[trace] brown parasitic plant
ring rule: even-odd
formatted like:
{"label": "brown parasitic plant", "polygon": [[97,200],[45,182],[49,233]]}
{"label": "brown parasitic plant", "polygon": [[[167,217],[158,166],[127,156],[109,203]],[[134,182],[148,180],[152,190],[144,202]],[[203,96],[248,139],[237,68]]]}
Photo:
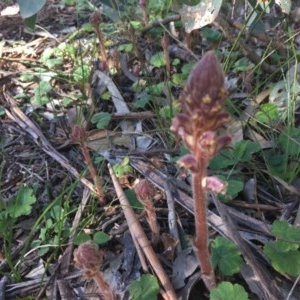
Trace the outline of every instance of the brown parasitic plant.
{"label": "brown parasitic plant", "polygon": [[93,178],[97,193],[98,196],[101,203],[105,202],[104,201],[104,194],[101,185],[99,176],[97,174],[93,164],[87,144],[87,133],[86,129],[84,125],[73,125],[71,134],[71,138],[73,141],[78,143],[80,147],[83,154],[84,160],[89,170],[91,177]]}
{"label": "brown parasitic plant", "polygon": [[159,233],[160,231],[156,216],[155,208],[153,204],[153,198],[155,195],[155,190],[153,186],[148,180],[144,179],[143,179],[136,185],[135,190],[138,199],[143,203],[147,216],[147,220],[151,230],[152,236],[151,241],[154,247],[158,244],[159,240]]}
{"label": "brown parasitic plant", "polygon": [[86,277],[93,278],[97,284],[99,288],[104,300],[114,300],[115,296],[109,286],[104,280],[100,272],[100,268],[102,264],[103,258],[103,252],[99,250],[98,245],[91,241],[87,241],[89,242],[82,243],[78,248],[74,250],[74,262],[76,267],[84,271],[84,274]]}
{"label": "brown parasitic plant", "polygon": [[141,6],[142,15],[145,27],[146,26],[150,25],[149,24],[149,20],[147,10],[147,1],[145,0],[140,0],[139,2],[140,8]]}
{"label": "brown parasitic plant", "polygon": [[169,39],[167,35],[164,35],[162,39],[161,43],[163,50],[165,60],[166,64],[166,74],[168,79],[170,78],[171,72],[171,64],[169,50],[170,43]]}
{"label": "brown parasitic plant", "polygon": [[100,26],[101,22],[101,15],[99,11],[96,11],[92,13],[90,17],[90,22],[93,27],[94,27],[97,37],[99,41],[101,55],[103,60],[103,64],[106,66],[102,69],[106,70],[108,68],[109,60],[108,62],[108,57],[106,51],[105,45],[103,39]]}
{"label": "brown parasitic plant", "polygon": [[195,253],[201,266],[202,278],[207,288],[210,290],[216,286],[216,281],[211,262],[210,254],[208,246],[208,239],[206,211],[205,191],[210,190],[217,193],[225,192],[226,188],[225,184],[215,177],[207,177],[207,167],[209,162],[219,150],[227,146],[231,142],[231,137],[226,133],[225,125],[230,121],[230,117],[228,113],[224,111],[224,103],[227,96],[227,92],[224,86],[224,74],[221,65],[218,60],[213,51],[208,51],[196,65],[192,71],[188,79],[185,87],[179,98],[182,106],[182,113],[177,114],[173,119],[171,129],[177,133],[182,139],[187,148],[190,150],[190,154],[184,156],[177,162],[183,167],[189,170],[192,175],[192,183],[194,203],[195,224],[196,234],[194,245]]}

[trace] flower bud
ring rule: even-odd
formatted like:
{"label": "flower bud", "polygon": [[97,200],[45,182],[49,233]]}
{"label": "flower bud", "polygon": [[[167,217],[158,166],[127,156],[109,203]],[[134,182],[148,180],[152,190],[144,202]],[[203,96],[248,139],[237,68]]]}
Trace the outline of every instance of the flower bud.
{"label": "flower bud", "polygon": [[143,179],[136,185],[135,190],[136,194],[138,199],[142,201],[149,199],[152,199],[155,195],[156,192],[154,187],[153,186],[148,180],[144,179]]}
{"label": "flower bud", "polygon": [[82,269],[85,273],[85,275],[90,277],[94,276],[95,273],[99,272],[99,270],[102,264],[103,256],[103,252],[99,250],[98,245],[91,241],[87,241],[89,242],[82,243],[78,248],[74,250],[74,262],[77,268]]}

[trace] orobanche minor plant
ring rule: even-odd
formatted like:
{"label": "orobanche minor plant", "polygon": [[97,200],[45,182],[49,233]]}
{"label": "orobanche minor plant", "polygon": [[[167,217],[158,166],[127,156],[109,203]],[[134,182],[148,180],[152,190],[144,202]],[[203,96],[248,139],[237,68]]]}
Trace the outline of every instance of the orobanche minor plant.
{"label": "orobanche minor plant", "polygon": [[179,99],[182,105],[183,112],[174,116],[171,129],[177,133],[182,139],[186,147],[190,150],[190,154],[184,156],[177,162],[183,167],[189,170],[192,175],[192,180],[194,203],[194,207],[196,234],[194,245],[194,249],[200,263],[202,274],[202,278],[205,283],[206,287],[210,290],[216,286],[216,281],[211,261],[208,245],[208,238],[206,216],[205,190],[210,190],[218,193],[225,192],[226,185],[216,177],[206,177],[206,170],[210,159],[214,157],[218,151],[225,147],[232,140],[223,127],[230,121],[230,117],[228,113],[224,111],[224,102],[227,96],[227,92],[224,86],[224,75],[221,65],[218,60],[213,51],[208,51],[196,65],[192,71],[188,79],[185,87]]}

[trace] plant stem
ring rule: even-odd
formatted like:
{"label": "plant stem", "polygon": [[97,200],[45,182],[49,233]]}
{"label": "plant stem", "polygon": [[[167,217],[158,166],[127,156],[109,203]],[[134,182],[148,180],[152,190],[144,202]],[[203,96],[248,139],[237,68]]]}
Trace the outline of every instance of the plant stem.
{"label": "plant stem", "polygon": [[90,156],[89,150],[86,144],[84,143],[85,142],[81,143],[81,148],[84,158],[86,164],[90,172],[91,177],[93,178],[97,193],[101,203],[103,203],[103,193],[99,179],[99,178],[96,172]]}
{"label": "plant stem", "polygon": [[103,279],[100,273],[98,272],[96,272],[93,277],[93,278],[97,284],[103,296],[103,299],[106,300],[114,300],[115,298],[112,291],[111,290],[109,286]]}
{"label": "plant stem", "polygon": [[208,247],[208,234],[207,229],[206,206],[205,195],[204,190],[202,186],[202,180],[205,176],[205,167],[206,163],[201,159],[200,165],[204,167],[200,171],[196,173],[192,173],[192,181],[194,200],[195,224],[196,234],[195,243],[194,241],[195,253],[200,263],[202,274],[202,278],[205,283],[206,287],[210,290],[216,287],[216,281],[210,258],[210,255]]}

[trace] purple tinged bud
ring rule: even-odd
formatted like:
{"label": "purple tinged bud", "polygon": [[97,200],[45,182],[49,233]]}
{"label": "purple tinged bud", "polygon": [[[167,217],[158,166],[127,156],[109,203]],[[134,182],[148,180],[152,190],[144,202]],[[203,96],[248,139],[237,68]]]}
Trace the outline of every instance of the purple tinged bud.
{"label": "purple tinged bud", "polygon": [[179,166],[185,168],[183,169],[188,169],[192,172],[198,172],[199,168],[197,160],[195,159],[193,155],[189,154],[187,155],[185,155],[178,160],[177,162]]}
{"label": "purple tinged bud", "polygon": [[202,180],[202,187],[206,189],[211,190],[212,192],[225,194],[226,192],[227,187],[226,183],[222,182],[219,178],[212,176],[208,177],[204,177]]}
{"label": "purple tinged bud", "polygon": [[99,251],[99,248],[97,244],[96,244],[92,241],[87,241],[89,242],[82,243],[78,248],[74,250],[74,262],[77,268],[82,269],[85,273],[86,276],[90,276],[92,277],[95,273],[99,272],[100,267],[102,264],[103,256],[103,252]]}
{"label": "purple tinged bud", "polygon": [[147,180],[142,178],[135,188],[135,191],[138,199],[143,202],[147,200],[147,199],[151,199],[155,196],[156,192],[154,186]]}
{"label": "purple tinged bud", "polygon": [[[183,95],[181,97],[183,104],[189,107],[201,108],[203,106],[213,107],[216,101],[223,101],[226,97],[224,86],[224,74],[220,63],[215,55],[213,51],[208,51],[196,65],[192,71],[187,81]],[[185,98],[190,99],[186,104]]]}

